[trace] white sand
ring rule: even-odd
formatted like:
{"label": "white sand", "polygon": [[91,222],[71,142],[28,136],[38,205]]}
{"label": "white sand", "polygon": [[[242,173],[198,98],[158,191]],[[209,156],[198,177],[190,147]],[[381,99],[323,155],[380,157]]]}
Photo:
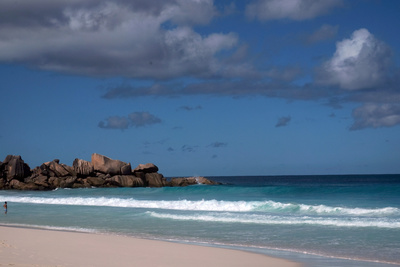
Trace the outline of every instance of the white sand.
{"label": "white sand", "polygon": [[111,235],[70,232],[0,226],[0,266],[12,266],[16,267],[25,266],[115,266],[146,266],[201,267],[212,267],[237,266],[300,267],[300,264],[259,254],[227,249],[166,242]]}

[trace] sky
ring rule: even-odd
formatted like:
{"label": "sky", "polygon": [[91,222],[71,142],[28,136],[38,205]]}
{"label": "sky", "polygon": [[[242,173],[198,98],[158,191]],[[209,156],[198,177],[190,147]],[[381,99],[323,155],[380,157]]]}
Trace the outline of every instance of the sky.
{"label": "sky", "polygon": [[131,163],[133,168],[142,163],[155,163],[164,176],[297,175],[342,174],[387,174],[400,173],[400,0],[248,0],[244,1],[180,0],[1,0],[0,8],[0,162],[8,155],[19,155],[32,168],[55,159],[71,167],[75,157],[90,161],[93,152]]}

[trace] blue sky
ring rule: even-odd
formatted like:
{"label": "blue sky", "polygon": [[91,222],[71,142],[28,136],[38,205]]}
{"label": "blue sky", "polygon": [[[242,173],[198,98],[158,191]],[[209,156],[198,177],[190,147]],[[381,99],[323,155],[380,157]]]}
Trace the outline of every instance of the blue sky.
{"label": "blue sky", "polygon": [[115,1],[91,0],[45,0],[25,1],[3,0],[0,4],[0,161],[9,154],[20,155],[32,168],[55,158],[70,166],[75,158],[89,160],[93,152],[131,163],[134,168],[140,163],[153,162],[165,176],[352,174],[379,173],[400,173],[400,34],[399,1],[291,0],[217,1],[205,0]]}

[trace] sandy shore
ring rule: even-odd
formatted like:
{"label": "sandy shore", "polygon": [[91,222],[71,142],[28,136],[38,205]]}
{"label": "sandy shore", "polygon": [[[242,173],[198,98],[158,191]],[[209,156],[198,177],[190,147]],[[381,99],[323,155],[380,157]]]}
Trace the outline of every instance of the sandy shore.
{"label": "sandy shore", "polygon": [[298,267],[302,265],[296,263],[263,255],[240,251],[217,248],[142,239],[114,235],[68,232],[36,229],[0,226],[0,266],[110,266],[172,266],[176,267],[217,266],[261,266]]}

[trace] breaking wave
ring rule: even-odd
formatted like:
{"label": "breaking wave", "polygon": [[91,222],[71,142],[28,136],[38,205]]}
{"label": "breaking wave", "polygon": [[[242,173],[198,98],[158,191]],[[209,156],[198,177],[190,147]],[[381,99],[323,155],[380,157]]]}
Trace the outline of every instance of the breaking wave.
{"label": "breaking wave", "polygon": [[270,215],[246,214],[229,213],[199,214],[184,215],[178,214],[158,213],[153,211],[149,211],[146,213],[153,217],[165,219],[188,221],[220,222],[223,223],[241,223],[250,224],[273,225],[318,225],[325,226],[348,227],[367,227],[390,228],[400,228],[400,221],[388,220],[365,218],[357,218],[325,217],[295,216],[297,217],[280,216]]}
{"label": "breaking wave", "polygon": [[37,204],[64,205],[89,206],[119,207],[124,208],[133,208],[156,209],[191,211],[206,211],[229,212],[264,212],[275,214],[324,215],[329,215],[366,216],[400,216],[400,209],[395,207],[373,208],[364,208],[334,207],[323,205],[311,205],[291,203],[284,203],[272,201],[231,201],[209,200],[139,200],[131,198],[87,197],[71,197],[55,198],[33,197],[8,197],[9,202]]}

